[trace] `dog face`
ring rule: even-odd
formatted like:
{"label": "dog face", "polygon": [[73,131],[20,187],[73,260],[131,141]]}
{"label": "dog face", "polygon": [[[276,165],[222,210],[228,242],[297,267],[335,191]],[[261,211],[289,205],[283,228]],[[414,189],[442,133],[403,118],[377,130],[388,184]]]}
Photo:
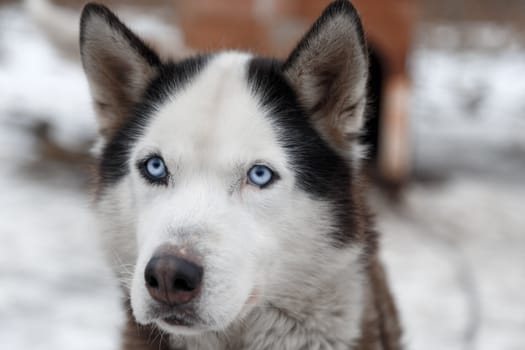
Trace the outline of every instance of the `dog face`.
{"label": "dog face", "polygon": [[364,246],[364,234],[359,224],[360,209],[354,198],[354,176],[357,168],[356,139],[363,122],[367,74],[366,50],[360,23],[354,8],[345,0],[331,4],[286,61],[269,60],[238,52],[227,52],[195,57],[179,62],[164,62],[109,11],[100,5],[86,5],[81,20],[81,55],[97,111],[101,137],[97,205],[103,232],[121,278],[126,280],[134,316],[142,324],[154,323],[164,330],[176,334],[188,334],[211,330],[223,330],[258,307],[291,301],[296,294],[322,289],[322,279],[355,262]]}

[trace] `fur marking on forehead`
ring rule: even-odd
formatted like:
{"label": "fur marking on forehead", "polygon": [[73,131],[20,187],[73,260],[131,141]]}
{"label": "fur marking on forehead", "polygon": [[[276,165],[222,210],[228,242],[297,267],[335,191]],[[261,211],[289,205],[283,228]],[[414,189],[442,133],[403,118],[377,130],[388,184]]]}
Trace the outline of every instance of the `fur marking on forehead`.
{"label": "fur marking on forehead", "polygon": [[139,148],[156,148],[183,167],[197,168],[199,163],[209,169],[215,164],[223,168],[231,168],[234,163],[252,163],[257,160],[276,161],[284,166],[284,151],[277,141],[277,132],[261,107],[258,98],[252,94],[247,75],[252,56],[244,53],[232,52],[224,52],[216,55],[210,59],[204,70],[175,98],[170,100],[157,110],[154,120],[150,125],[137,146]]}

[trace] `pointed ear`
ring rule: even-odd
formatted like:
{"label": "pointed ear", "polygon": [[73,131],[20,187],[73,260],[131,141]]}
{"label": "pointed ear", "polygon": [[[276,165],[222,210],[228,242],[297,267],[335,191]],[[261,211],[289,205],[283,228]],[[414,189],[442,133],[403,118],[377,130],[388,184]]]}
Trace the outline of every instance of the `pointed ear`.
{"label": "pointed ear", "polygon": [[344,150],[358,135],[364,123],[364,114],[368,75],[368,55],[361,22],[358,14],[354,7],[346,0],[338,0],[329,5],[307,34],[303,38],[284,64],[284,70],[285,74],[297,93],[300,101],[313,117],[315,126],[328,141],[335,146]]}
{"label": "pointed ear", "polygon": [[134,105],[139,101],[147,86],[158,73],[161,63],[159,57],[108,9],[102,5],[94,4],[89,4],[84,7],[81,17],[80,32],[80,48],[82,63],[87,76],[98,119],[101,136],[109,137],[118,129],[129,116]]}

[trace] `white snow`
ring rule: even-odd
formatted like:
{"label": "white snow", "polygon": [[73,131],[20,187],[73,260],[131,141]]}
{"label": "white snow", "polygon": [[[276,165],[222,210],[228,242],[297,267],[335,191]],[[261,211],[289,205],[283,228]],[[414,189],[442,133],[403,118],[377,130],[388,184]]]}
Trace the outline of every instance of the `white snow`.
{"label": "white snow", "polygon": [[[377,190],[371,196],[383,237],[382,254],[403,319],[407,349],[525,350],[525,200],[524,172],[525,142],[523,135],[525,120],[525,51],[516,47],[496,53],[440,48],[418,47],[411,61],[414,85],[411,121],[415,149],[413,157],[417,177],[439,174],[439,182],[414,182],[408,186],[401,202],[391,202]],[[87,87],[79,64],[64,59],[46,40],[19,7],[0,7],[0,214],[0,349],[70,350],[79,349],[117,349],[120,328],[123,319],[118,288],[99,249],[97,235],[90,212],[85,172],[43,159],[29,128],[37,121],[48,121],[52,127],[52,136],[62,146],[75,150],[82,149],[94,136],[95,124]]]}
{"label": "white snow", "polygon": [[118,288],[98,249],[97,236],[90,213],[85,174],[40,159],[40,153],[29,129],[37,121],[47,121],[53,126],[52,137],[62,146],[74,150],[85,146],[85,142],[93,137],[95,128],[87,86],[79,65],[63,59],[49,45],[18,8],[0,8],[0,140],[0,280],[0,349],[30,349],[116,349],[122,317]]}
{"label": "white snow", "polygon": [[412,119],[414,156],[416,171],[450,171],[457,172],[468,168],[475,169],[490,175],[494,174],[522,178],[520,171],[525,169],[525,139],[523,132],[525,125],[525,79],[520,78],[525,75],[525,50],[482,53],[475,51],[452,51],[440,49],[415,50],[412,60],[412,69],[414,78]]}
{"label": "white snow", "polygon": [[493,181],[468,178],[458,178],[442,184],[431,186],[419,184],[410,185],[404,194],[402,205],[387,202],[379,195],[373,196],[374,208],[378,210],[379,227],[384,239],[383,256],[389,271],[395,295],[398,299],[406,330],[406,341],[410,349],[476,349],[480,350],[501,349],[525,349],[525,295],[522,290],[525,285],[525,207],[524,203],[525,187]]}
{"label": "white snow", "polygon": [[27,125],[32,120],[45,120],[50,122],[55,128],[53,132],[56,141],[65,147],[74,149],[93,136],[95,131],[93,120],[93,113],[89,96],[87,83],[78,64],[62,58],[59,53],[51,47],[44,36],[18,7],[7,7],[0,10],[0,30],[2,34],[0,42],[0,107],[1,121]]}

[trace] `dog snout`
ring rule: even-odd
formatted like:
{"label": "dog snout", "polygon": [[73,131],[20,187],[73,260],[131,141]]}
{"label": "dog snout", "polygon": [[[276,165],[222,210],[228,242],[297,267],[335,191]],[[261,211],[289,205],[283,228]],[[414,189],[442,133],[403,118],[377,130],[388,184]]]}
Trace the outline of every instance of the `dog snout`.
{"label": "dog snout", "polygon": [[196,297],[199,293],[203,276],[203,267],[192,259],[173,252],[163,252],[152,257],[146,266],[144,275],[146,287],[152,298],[158,302],[172,306],[186,304]]}

